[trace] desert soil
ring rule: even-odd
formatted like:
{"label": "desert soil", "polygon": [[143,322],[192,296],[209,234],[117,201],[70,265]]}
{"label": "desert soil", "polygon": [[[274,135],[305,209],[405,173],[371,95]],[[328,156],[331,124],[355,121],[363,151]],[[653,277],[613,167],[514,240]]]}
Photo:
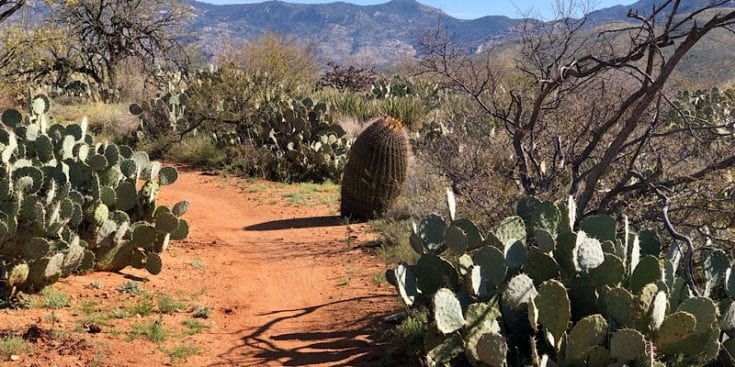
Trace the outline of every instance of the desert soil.
{"label": "desert soil", "polygon": [[[173,243],[163,255],[164,269],[159,276],[150,276],[145,271],[128,268],[119,273],[95,273],[63,279],[53,287],[71,296],[69,305],[55,310],[42,305],[44,297],[34,296],[28,309],[0,311],[0,336],[25,334],[32,343],[32,351],[20,355],[18,360],[0,362],[4,366],[152,366],[173,365],[196,366],[372,366],[385,350],[371,339],[376,323],[397,307],[389,285],[380,279],[386,265],[367,244],[374,236],[364,224],[343,223],[336,216],[336,199],[310,206],[287,202],[283,193],[292,187],[270,183],[221,178],[192,171],[180,171],[179,181],[162,189],[161,201],[169,205],[185,198],[193,204],[185,217],[192,225],[188,240]],[[192,309],[195,305],[211,308],[210,318],[196,320],[203,329],[197,334],[182,323],[193,320]],[[160,314],[156,301],[165,295],[183,303],[177,312]],[[141,331],[157,322],[165,332],[165,340],[155,343]],[[144,292],[139,294],[122,292],[122,286],[132,281],[137,282]],[[177,347],[185,354],[189,346],[200,354],[186,358],[176,358]],[[144,317],[136,311],[147,304],[154,311]]]}

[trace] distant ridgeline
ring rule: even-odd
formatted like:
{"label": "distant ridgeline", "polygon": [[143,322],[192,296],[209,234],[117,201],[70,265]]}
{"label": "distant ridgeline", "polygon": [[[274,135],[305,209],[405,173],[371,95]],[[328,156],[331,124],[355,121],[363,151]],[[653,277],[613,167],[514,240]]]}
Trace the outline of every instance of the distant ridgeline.
{"label": "distant ridgeline", "polygon": [[[246,40],[255,39],[268,32],[274,32],[302,39],[306,42],[314,42],[321,58],[353,63],[386,66],[411,58],[417,54],[417,40],[426,31],[435,30],[438,24],[442,24],[459,43],[475,51],[480,51],[516,40],[524,24],[539,21],[531,19],[514,19],[503,16],[486,16],[470,20],[453,18],[441,10],[413,0],[392,0],[383,4],[363,6],[341,2],[321,4],[296,4],[280,1],[271,1],[249,4],[215,5],[193,0],[182,0],[190,4],[195,15],[191,23],[191,38],[186,41],[201,44],[207,54],[213,54],[233,39]],[[689,55],[682,66],[682,72],[688,80],[712,79],[709,70],[727,71],[722,60],[733,58],[730,50],[735,50],[735,34],[716,33],[719,39],[705,42]],[[633,4],[609,7],[590,13],[586,27],[593,28],[612,22],[626,21],[629,9],[643,13],[650,13],[653,6],[663,0],[641,0]],[[15,16],[37,21],[47,15],[48,11],[41,1],[27,6],[25,12]],[[711,0],[688,0],[682,2],[680,13],[687,13]],[[716,75],[719,82],[733,78],[728,74],[720,74]],[[735,2],[722,6],[735,8]]]}

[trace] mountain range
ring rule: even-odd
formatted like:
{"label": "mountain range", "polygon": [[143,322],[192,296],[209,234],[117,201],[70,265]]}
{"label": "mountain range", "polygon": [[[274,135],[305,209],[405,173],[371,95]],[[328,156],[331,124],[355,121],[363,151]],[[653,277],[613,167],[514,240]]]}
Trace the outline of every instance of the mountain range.
{"label": "mountain range", "polygon": [[[249,4],[215,5],[193,0],[187,0],[195,17],[190,25],[192,36],[211,54],[233,40],[254,40],[268,32],[274,32],[312,43],[322,58],[345,62],[364,63],[376,65],[387,65],[416,55],[419,37],[425,32],[438,29],[438,24],[446,28],[456,41],[476,51],[517,38],[522,27],[530,22],[539,22],[531,19],[515,19],[503,16],[485,16],[470,20],[454,18],[439,9],[422,4],[415,0],[392,0],[382,4],[362,6],[343,2],[319,4],[297,4],[280,1],[269,1]],[[598,26],[606,23],[626,20],[629,9],[645,13],[662,0],[641,0],[633,4],[625,6],[620,5],[595,11],[588,16],[588,26]],[[710,0],[684,0],[680,12],[690,12]]]}

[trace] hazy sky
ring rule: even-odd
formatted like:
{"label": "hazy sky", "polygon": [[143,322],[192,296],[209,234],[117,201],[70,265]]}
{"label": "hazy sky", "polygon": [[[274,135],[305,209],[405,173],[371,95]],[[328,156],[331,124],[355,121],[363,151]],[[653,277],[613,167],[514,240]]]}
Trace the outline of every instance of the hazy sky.
{"label": "hazy sky", "polygon": [[[511,17],[518,17],[530,11],[537,17],[550,17],[553,12],[553,5],[557,0],[418,0],[419,2],[443,9],[447,13],[455,17],[469,19],[476,18],[487,15],[505,15]],[[607,7],[620,4],[625,5],[634,3],[636,0],[593,0],[597,8]],[[205,2],[217,4],[253,3],[262,2],[262,0],[199,0]],[[378,4],[387,2],[389,0],[344,0],[342,1],[363,5]],[[287,0],[287,2],[300,3],[327,3],[333,1],[327,0]]]}

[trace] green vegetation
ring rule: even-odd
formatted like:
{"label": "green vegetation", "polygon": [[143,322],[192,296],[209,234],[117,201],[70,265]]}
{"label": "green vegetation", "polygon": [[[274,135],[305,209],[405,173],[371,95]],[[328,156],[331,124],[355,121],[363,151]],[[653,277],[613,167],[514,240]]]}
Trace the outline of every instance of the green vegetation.
{"label": "green vegetation", "polygon": [[163,294],[158,296],[158,311],[163,314],[168,314],[175,313],[183,311],[186,307],[185,303],[178,300],[167,294]]}
{"label": "green vegetation", "polygon": [[192,319],[190,319],[182,321],[182,323],[187,329],[184,334],[190,335],[194,335],[199,333],[208,328],[209,328],[207,325],[202,322],[198,320]]}
{"label": "green vegetation", "polygon": [[42,299],[42,306],[46,308],[55,309],[60,309],[68,306],[69,304],[70,298],[68,294],[64,292],[48,286],[42,290],[40,295]]}
{"label": "green vegetation", "polygon": [[31,349],[31,345],[22,338],[17,336],[4,336],[0,338],[0,355],[6,358],[12,355],[22,355],[29,352]]}
{"label": "green vegetation", "polygon": [[[189,202],[180,202],[172,208],[155,204],[161,186],[176,182],[177,172],[173,167],[162,167],[159,163],[150,161],[147,154],[114,144],[95,144],[86,123],[62,125],[54,124],[48,115],[50,101],[44,94],[30,98],[31,113],[25,116],[18,111],[10,109],[2,112],[2,159],[0,164],[8,173],[0,182],[0,205],[5,216],[0,227],[4,238],[0,253],[5,262],[3,276],[0,283],[0,298],[9,299],[18,289],[29,292],[36,292],[76,271],[104,270],[113,271],[130,266],[147,269],[151,274],[158,274],[163,269],[159,253],[166,249],[170,240],[184,239],[188,233],[188,223],[179,217],[186,212]],[[53,299],[50,307],[60,307],[61,300]],[[139,191],[136,184],[140,178],[146,181]],[[52,294],[45,298],[59,298]]]}
{"label": "green vegetation", "polygon": [[191,259],[190,264],[194,269],[199,270],[204,270],[207,268],[207,264],[201,259],[200,258],[196,258],[192,260]]}
{"label": "green vegetation", "polygon": [[128,334],[128,340],[133,340],[139,338],[144,338],[157,344],[163,343],[168,338],[169,334],[160,321],[156,320],[150,322],[134,324]]}
{"label": "green vegetation", "polygon": [[[729,349],[731,344],[719,338],[722,332],[729,334],[733,326],[730,319],[735,316],[735,306],[723,306],[721,319],[718,304],[728,305],[735,293],[730,274],[732,258],[726,252],[716,249],[707,252],[702,269],[704,288],[698,288],[693,279],[675,274],[680,262],[688,263],[692,252],[673,248],[664,255],[658,235],[650,230],[632,231],[627,221],[620,228],[613,217],[605,215],[588,216],[577,221],[573,199],[565,206],[528,197],[518,203],[517,214],[500,222],[493,231],[483,235],[473,222],[455,217],[455,205],[450,196],[450,222],[436,214],[425,217],[411,233],[410,244],[420,257],[414,265],[401,264],[387,276],[407,306],[428,310],[432,321],[424,331],[420,352],[427,360],[449,364],[518,365],[548,360],[565,365],[577,365],[593,357],[600,363],[646,361],[652,358],[666,363],[673,356],[688,363],[708,363],[717,359],[720,348]],[[398,335],[411,334],[417,327],[410,317],[397,330]],[[653,357],[645,351],[650,344],[656,345],[657,355]]]}
{"label": "green vegetation", "polygon": [[201,349],[193,344],[184,344],[178,345],[167,351],[167,353],[170,358],[172,363],[176,363],[185,362],[191,357],[201,354]]}
{"label": "green vegetation", "polygon": [[364,131],[357,138],[350,153],[343,178],[341,194],[341,215],[353,217],[360,219],[372,219],[383,216],[392,206],[402,190],[406,179],[408,167],[408,144],[405,129],[401,122],[391,117],[387,117],[373,123]]}

